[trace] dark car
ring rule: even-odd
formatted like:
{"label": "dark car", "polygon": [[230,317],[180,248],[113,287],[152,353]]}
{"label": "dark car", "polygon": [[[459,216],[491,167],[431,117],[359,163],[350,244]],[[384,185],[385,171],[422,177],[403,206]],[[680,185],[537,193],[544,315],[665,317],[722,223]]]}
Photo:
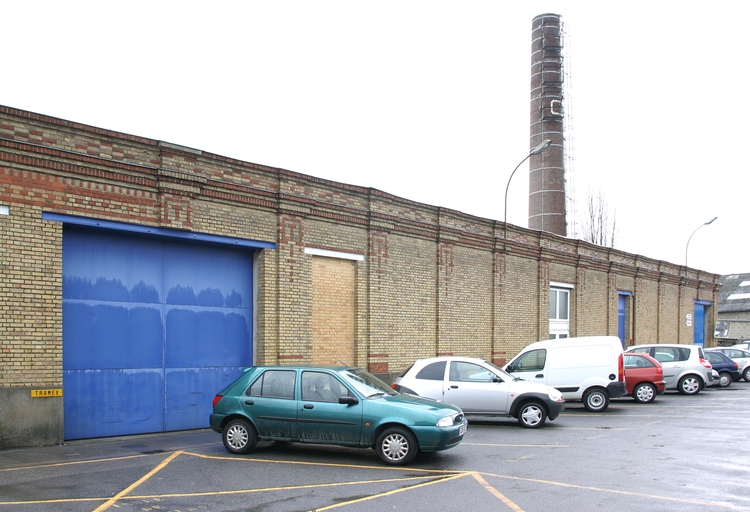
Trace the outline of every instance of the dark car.
{"label": "dark car", "polygon": [[653,402],[657,395],[663,394],[666,388],[666,382],[664,378],[663,367],[657,360],[646,354],[642,353],[628,353],[627,351],[624,355],[624,363],[626,387],[626,395],[632,396],[637,402],[644,403],[648,403]]}
{"label": "dark car", "polygon": [[705,351],[705,356],[712,366],[719,374],[719,378],[718,385],[721,387],[727,387],[735,380],[739,379],[741,375],[739,369],[739,365],[726,355],[724,353],[715,351]]}
{"label": "dark car", "polygon": [[395,393],[388,385],[362,369],[347,367],[293,367],[248,367],[242,375],[214,397],[210,427],[221,434],[225,447],[230,453],[244,454],[254,449],[259,439],[268,440],[341,445],[374,449],[384,462],[391,465],[408,464],[417,453],[446,450],[459,444],[467,430],[467,422],[460,408],[428,399]]}

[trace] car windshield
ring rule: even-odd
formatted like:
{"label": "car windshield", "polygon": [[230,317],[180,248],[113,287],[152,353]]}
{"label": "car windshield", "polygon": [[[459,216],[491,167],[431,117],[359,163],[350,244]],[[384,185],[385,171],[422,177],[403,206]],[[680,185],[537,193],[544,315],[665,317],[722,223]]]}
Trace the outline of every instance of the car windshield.
{"label": "car windshield", "polygon": [[338,372],[344,379],[366,398],[375,398],[380,396],[393,395],[398,394],[381,380],[364,370],[356,368],[349,368]]}
{"label": "car windshield", "polygon": [[518,381],[523,379],[511,375],[502,369],[487,361],[484,361],[485,364],[493,369],[494,372],[505,381]]}

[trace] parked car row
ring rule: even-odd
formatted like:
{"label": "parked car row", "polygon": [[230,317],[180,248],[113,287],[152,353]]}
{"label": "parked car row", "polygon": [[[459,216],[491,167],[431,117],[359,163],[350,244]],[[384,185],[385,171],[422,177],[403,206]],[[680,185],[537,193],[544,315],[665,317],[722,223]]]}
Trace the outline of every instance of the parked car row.
{"label": "parked car row", "polygon": [[467,432],[468,424],[465,415],[513,417],[524,427],[537,428],[558,417],[569,400],[581,400],[587,410],[598,412],[606,409],[612,398],[629,395],[639,402],[648,404],[667,389],[675,389],[684,394],[695,394],[715,380],[723,387],[740,378],[750,381],[750,353],[735,347],[708,349],[692,345],[638,345],[623,351],[618,337],[586,337],[543,341],[528,345],[502,369],[479,358],[448,356],[418,360],[398,377],[391,387],[363,369],[346,367],[261,366],[246,368],[240,376],[214,397],[210,427],[221,434],[224,446],[231,453],[244,454],[253,450],[259,440],[331,444],[374,449],[382,461],[390,465],[406,465],[420,452],[442,451],[457,446]]}

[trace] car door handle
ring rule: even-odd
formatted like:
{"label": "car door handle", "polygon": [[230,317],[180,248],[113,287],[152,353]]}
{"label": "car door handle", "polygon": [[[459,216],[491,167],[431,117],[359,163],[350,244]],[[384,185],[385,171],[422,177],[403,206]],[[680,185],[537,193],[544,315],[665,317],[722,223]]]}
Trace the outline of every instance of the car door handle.
{"label": "car door handle", "polygon": [[304,407],[306,409],[312,409],[315,407],[311,404],[304,404],[303,408]]}
{"label": "car door handle", "polygon": [[254,405],[254,401],[252,400],[246,400],[245,403],[247,405]]}
{"label": "car door handle", "polygon": [[456,385],[452,385],[451,384],[450,389],[458,389],[458,386]]}
{"label": "car door handle", "polygon": [[544,378],[544,375],[542,374],[538,374],[534,377],[539,378]]}

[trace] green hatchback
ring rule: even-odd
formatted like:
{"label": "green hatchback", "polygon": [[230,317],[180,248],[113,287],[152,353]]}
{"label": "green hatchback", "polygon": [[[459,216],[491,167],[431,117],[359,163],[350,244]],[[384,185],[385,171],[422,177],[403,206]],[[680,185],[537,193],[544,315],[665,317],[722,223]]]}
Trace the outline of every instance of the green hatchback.
{"label": "green hatchback", "polygon": [[384,462],[391,465],[406,465],[420,452],[440,451],[454,447],[461,441],[467,429],[467,422],[461,410],[457,407],[430,399],[397,393],[376,377],[361,369],[348,367],[251,367],[214,398],[210,424],[212,429],[222,434],[223,443],[229,452],[237,454],[247,453],[254,449],[259,439],[268,440],[341,445],[374,449]]}

